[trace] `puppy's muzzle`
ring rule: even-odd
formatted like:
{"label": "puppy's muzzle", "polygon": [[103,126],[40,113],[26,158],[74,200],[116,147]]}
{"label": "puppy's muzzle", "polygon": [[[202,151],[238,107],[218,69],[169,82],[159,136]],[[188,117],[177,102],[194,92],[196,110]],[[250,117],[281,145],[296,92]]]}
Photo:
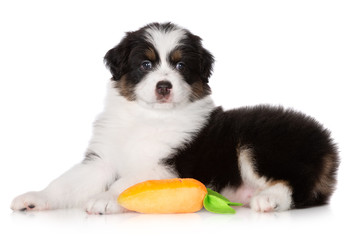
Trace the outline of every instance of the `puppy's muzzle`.
{"label": "puppy's muzzle", "polygon": [[160,98],[168,98],[171,92],[172,86],[171,82],[167,81],[159,81],[156,86],[156,93],[159,99]]}

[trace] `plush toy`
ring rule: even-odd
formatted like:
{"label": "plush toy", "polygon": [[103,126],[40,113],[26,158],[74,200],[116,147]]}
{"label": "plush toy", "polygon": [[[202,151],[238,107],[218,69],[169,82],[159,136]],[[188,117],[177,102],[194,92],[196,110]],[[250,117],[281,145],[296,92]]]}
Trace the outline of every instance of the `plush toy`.
{"label": "plush toy", "polygon": [[239,203],[233,203],[218,193],[205,187],[202,183],[194,179],[188,178],[174,178],[176,179],[151,180],[139,183],[127,189],[118,196],[118,203],[126,209],[142,213],[190,213],[199,211],[204,206],[208,211],[216,213],[235,213],[235,210],[229,206],[243,206]]}

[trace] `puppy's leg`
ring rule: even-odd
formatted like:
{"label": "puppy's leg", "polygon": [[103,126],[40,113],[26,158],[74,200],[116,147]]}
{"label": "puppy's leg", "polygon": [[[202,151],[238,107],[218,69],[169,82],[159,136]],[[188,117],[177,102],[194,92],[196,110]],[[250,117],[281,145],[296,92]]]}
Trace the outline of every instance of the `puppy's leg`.
{"label": "puppy's leg", "polygon": [[106,187],[112,183],[116,176],[106,162],[100,159],[96,159],[89,161],[84,161],[83,163],[76,165],[51,183],[50,183],[48,187],[41,191],[37,192],[29,192],[19,196],[14,199],[11,205],[11,209],[15,210],[41,210],[62,208],[81,207],[92,196],[101,192],[105,191]]}
{"label": "puppy's leg", "polygon": [[240,172],[242,178],[243,186],[249,186],[253,189],[255,189],[255,194],[251,197],[249,205],[253,210],[261,212],[282,211],[290,209],[292,204],[292,191],[289,185],[284,181],[272,181],[263,176],[259,176],[255,170],[253,164],[253,155],[250,148],[238,148],[238,160]]}

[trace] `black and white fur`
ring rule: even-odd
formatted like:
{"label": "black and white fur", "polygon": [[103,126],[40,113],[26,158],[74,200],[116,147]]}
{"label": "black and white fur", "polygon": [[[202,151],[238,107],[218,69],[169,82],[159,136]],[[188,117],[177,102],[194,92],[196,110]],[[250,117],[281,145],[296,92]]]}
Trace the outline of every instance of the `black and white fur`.
{"label": "black and white fur", "polygon": [[336,173],[339,162],[336,148],[331,139],[329,132],[313,119],[300,113],[278,107],[261,106],[241,108],[225,112],[219,107],[215,107],[211,98],[208,82],[212,70],[213,56],[201,45],[201,39],[187,30],[170,23],[161,24],[153,23],[126,35],[121,42],[106,54],[105,61],[113,76],[108,86],[108,93],[104,110],[94,124],[93,136],[91,140],[84,160],[55,180],[44,190],[37,192],[28,192],[14,199],[11,206],[12,210],[38,210],[79,207],[85,208],[88,213],[97,214],[119,213],[124,210],[116,201],[117,196],[126,188],[136,183],[151,179],[180,178],[195,178],[234,201],[244,203],[256,211],[264,212],[285,210],[325,204],[333,192],[336,182]]}

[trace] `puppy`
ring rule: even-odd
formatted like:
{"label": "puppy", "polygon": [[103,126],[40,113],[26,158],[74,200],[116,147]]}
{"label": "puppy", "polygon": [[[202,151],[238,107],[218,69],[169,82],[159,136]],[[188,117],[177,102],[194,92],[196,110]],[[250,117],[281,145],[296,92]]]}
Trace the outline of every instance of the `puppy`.
{"label": "puppy", "polygon": [[241,202],[256,211],[262,212],[277,211],[314,206],[327,203],[334,190],[336,183],[336,173],[339,162],[337,150],[328,130],[324,129],[317,121],[301,113],[279,107],[260,106],[246,107],[228,111],[214,105],[210,96],[211,92],[208,81],[212,71],[213,57],[202,45],[201,38],[178,26],[170,23],[152,23],[134,32],[128,32],[119,44],[106,53],[104,60],[112,75],[108,88],[108,93],[104,110],[94,124],[93,135],[83,161],[55,180],[42,191],[25,193],[14,199],[11,205],[12,210],[26,210],[31,211],[63,208],[82,207],[90,214],[105,214],[118,213],[125,210],[116,202],[117,196],[128,187],[139,182],[151,179],[179,178],[195,178],[211,188],[223,194],[232,201]]}

